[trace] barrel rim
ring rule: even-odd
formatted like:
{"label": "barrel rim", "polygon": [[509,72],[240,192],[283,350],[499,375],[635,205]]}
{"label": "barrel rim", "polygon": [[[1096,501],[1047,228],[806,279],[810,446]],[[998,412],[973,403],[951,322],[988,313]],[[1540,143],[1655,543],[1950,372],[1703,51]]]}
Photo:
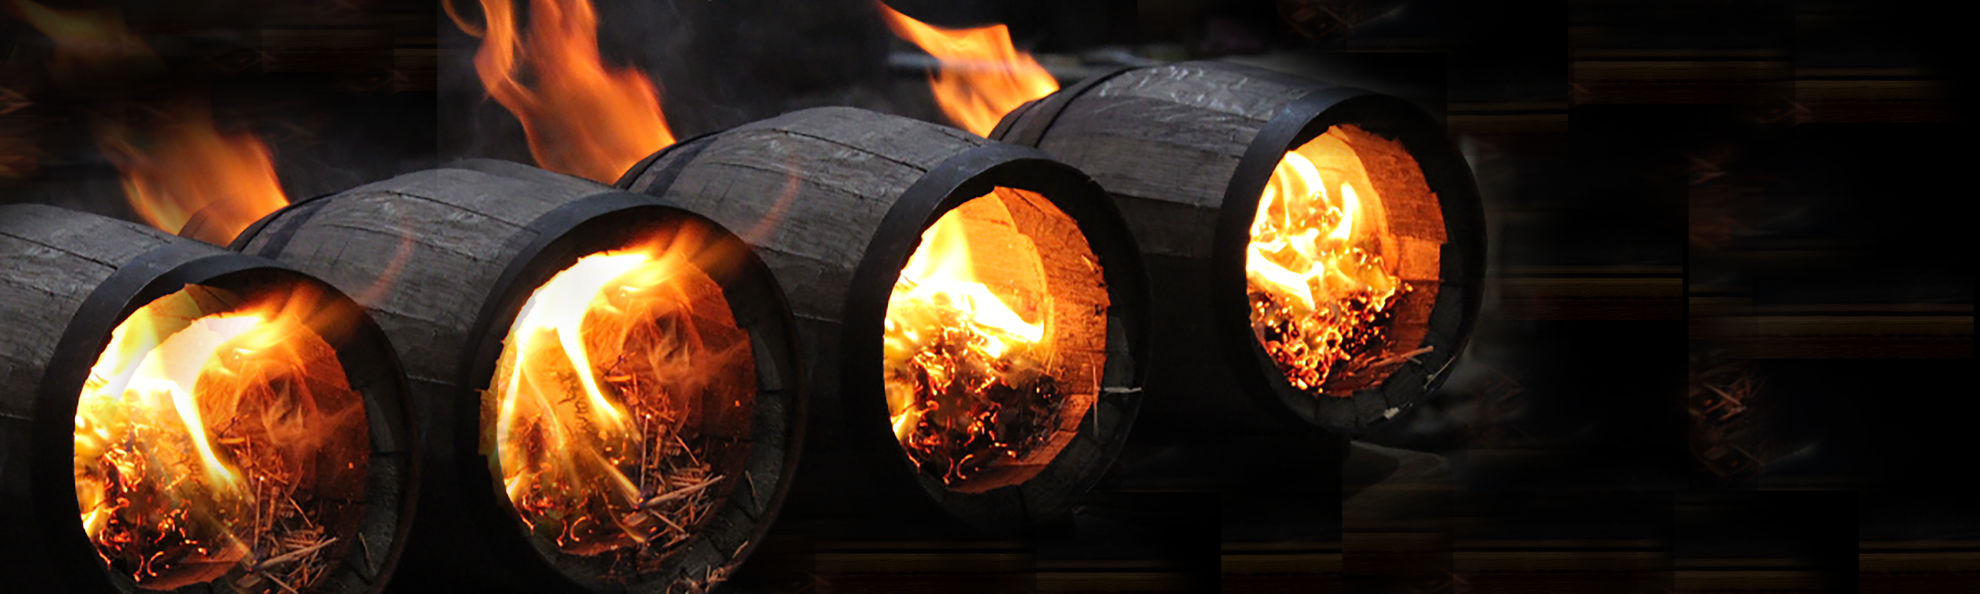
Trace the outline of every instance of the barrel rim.
{"label": "barrel rim", "polygon": [[[328,283],[288,265],[262,257],[227,251],[193,240],[175,237],[118,265],[111,275],[90,291],[62,331],[38,386],[35,407],[36,419],[73,419],[87,374],[110,341],[112,332],[140,307],[194,284],[255,286],[285,281],[307,284],[324,293],[329,303],[353,320],[350,336],[332,345],[345,369],[370,369],[390,394],[362,391],[374,455],[387,454],[400,458],[399,496],[394,502],[393,543],[367,576],[340,562],[338,571],[381,586],[396,571],[417,505],[422,467],[407,380],[400,360],[384,332],[354,300]],[[103,576],[67,586],[95,592],[145,592],[129,577],[110,570],[75,520],[74,432],[72,423],[37,423],[30,438],[36,452],[63,452],[65,456],[37,455],[30,468],[32,500],[39,509],[70,510],[66,513],[39,513],[35,520],[44,543],[57,551],[55,563],[72,576]],[[180,591],[197,591],[208,582],[201,582]],[[350,348],[354,345],[372,344],[383,348]],[[378,488],[367,479],[367,491]]]}
{"label": "barrel rim", "polygon": [[[1148,284],[1136,242],[1106,192],[1086,174],[1033,148],[993,141],[952,155],[931,169],[896,197],[861,256],[846,294],[840,335],[841,389],[853,435],[876,460],[894,460],[945,511],[984,532],[996,534],[1021,533],[1070,510],[1075,498],[1095,486],[1123,449],[1141,401],[1139,392],[1147,373],[1150,332]],[[893,435],[885,393],[881,335],[892,286],[921,241],[922,233],[941,216],[965,202],[991,192],[997,186],[1037,192],[1073,220],[1100,262],[1110,299],[1106,366],[1130,365],[1125,378],[1110,370],[1102,380],[1102,391],[1089,416],[1113,409],[1122,419],[1100,424],[1099,435],[1086,429],[1095,425],[1082,420],[1080,431],[1044,469],[1026,481],[975,493],[952,491],[918,470]],[[1072,467],[1077,448],[1099,448],[1105,463]],[[1023,510],[1017,522],[999,510]],[[1043,484],[1064,486],[1048,492]],[[1125,354],[1127,361],[1111,360]]]}
{"label": "barrel rim", "polygon": [[[500,526],[484,526],[482,530],[514,534],[520,538],[495,540],[488,548],[533,576],[574,592],[597,584],[598,576],[574,576],[565,571],[562,554],[542,549],[516,512],[481,449],[481,398],[495,372],[507,332],[534,289],[583,256],[622,245],[601,245],[606,239],[579,232],[597,227],[631,234],[640,222],[691,221],[713,231],[710,241],[736,256],[732,271],[703,270],[723,289],[724,297],[740,313],[744,298],[759,300],[773,315],[759,325],[776,333],[771,358],[757,357],[757,380],[772,374],[782,383],[775,391],[759,389],[757,398],[776,392],[789,404],[782,415],[787,426],[782,463],[783,473],[748,532],[745,547],[721,555],[728,565],[740,563],[754,553],[785,503],[803,450],[808,408],[796,339],[795,321],[781,286],[769,269],[737,234],[707,217],[634,192],[608,189],[564,203],[536,217],[506,240],[510,258],[477,310],[456,378],[451,390],[459,403],[452,418],[455,477],[472,515],[498,519]],[[679,576],[687,556],[680,555],[669,570],[656,572],[634,584],[670,583]]]}
{"label": "barrel rim", "polygon": [[[1482,203],[1468,165],[1433,118],[1403,99],[1353,87],[1318,88],[1286,104],[1252,138],[1225,190],[1212,242],[1213,313],[1232,368],[1256,372],[1235,374],[1256,403],[1268,410],[1284,410],[1300,423],[1350,435],[1400,414],[1439,386],[1467,343],[1482,302],[1485,245]],[[1431,320],[1444,319],[1437,314],[1454,310],[1460,318],[1456,327],[1445,333],[1433,327],[1425,342],[1437,341],[1439,350],[1409,360],[1379,384],[1346,397],[1316,397],[1290,385],[1252,333],[1245,287],[1245,250],[1260,195],[1282,155],[1339,124],[1354,124],[1401,143],[1417,162],[1442,211],[1447,238],[1441,263],[1439,296],[1431,311]]]}

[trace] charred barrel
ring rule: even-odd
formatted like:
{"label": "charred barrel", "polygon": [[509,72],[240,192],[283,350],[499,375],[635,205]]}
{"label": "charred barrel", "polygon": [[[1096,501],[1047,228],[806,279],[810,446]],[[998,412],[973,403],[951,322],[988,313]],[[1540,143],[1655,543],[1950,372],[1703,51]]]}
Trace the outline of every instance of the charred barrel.
{"label": "charred barrel", "polygon": [[[1017,532],[1064,513],[1112,465],[1136,413],[1146,345],[1144,283],[1133,241],[1098,186],[1077,171],[1032,149],[991,142],[959,130],[856,109],[824,108],[800,111],[674,145],[632,168],[619,183],[740,229],[786,288],[799,325],[807,379],[819,404],[801,498],[822,510],[942,510],[979,528]],[[861,477],[860,487],[847,488],[847,476]]]}
{"label": "charred barrel", "polygon": [[0,338],[0,523],[9,529],[0,563],[9,592],[377,592],[391,576],[412,514],[416,459],[404,375],[383,332],[343,293],[295,269],[113,219],[38,205],[0,206],[0,318],[8,323]]}
{"label": "charred barrel", "polygon": [[401,350],[429,446],[427,500],[415,526],[403,581],[415,589],[658,592],[710,586],[748,555],[780,507],[801,443],[803,412],[789,317],[776,281],[740,240],[709,220],[609,187],[512,163],[474,161],[406,175],[294,205],[249,228],[234,247],[306,269],[357,296]]}
{"label": "charred barrel", "polygon": [[1150,384],[1152,419],[1169,438],[1198,432],[1206,420],[1222,419],[1229,431],[1290,430],[1313,426],[1350,434],[1398,414],[1438,386],[1465,344],[1479,304],[1484,255],[1482,212],[1468,168],[1435,121],[1400,99],[1238,65],[1194,62],[1126,70],[1084,81],[1009,112],[991,137],[1038,148],[1089,173],[1109,192],[1136,235],[1149,266],[1160,343]]}

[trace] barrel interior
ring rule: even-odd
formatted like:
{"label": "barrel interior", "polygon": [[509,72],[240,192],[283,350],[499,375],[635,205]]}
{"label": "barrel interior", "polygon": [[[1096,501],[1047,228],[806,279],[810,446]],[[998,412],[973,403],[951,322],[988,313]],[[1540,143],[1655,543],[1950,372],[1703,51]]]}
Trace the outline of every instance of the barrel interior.
{"label": "barrel interior", "polygon": [[758,285],[732,283],[742,244],[696,218],[619,216],[605,228],[573,231],[570,245],[554,250],[537,281],[519,285],[528,295],[504,331],[499,358],[482,394],[482,448],[505,505],[539,552],[568,577],[583,583],[633,581],[661,571],[711,525],[735,489],[763,485],[767,499],[776,476],[750,477],[752,436],[759,398],[776,380],[760,382],[759,362],[754,325],[767,322],[768,295]]}
{"label": "barrel interior", "polygon": [[897,441],[918,470],[953,492],[976,493],[1029,481],[1054,460],[1078,433],[1081,421],[1097,401],[1107,360],[1109,297],[1101,264],[1076,221],[1039,193],[1000,186],[948,210],[922,232],[919,244],[897,277],[888,302],[883,337],[884,379],[890,418]]}
{"label": "barrel interior", "polygon": [[[374,452],[374,443],[396,443],[395,422],[374,403],[396,399],[396,366],[375,359],[390,349],[374,338],[356,339],[358,309],[311,282],[265,278],[246,282],[239,276],[189,285],[144,304],[120,322],[92,365],[78,396],[74,435],[75,493],[83,531],[116,582],[141,590],[170,590],[197,585],[243,592],[307,591],[337,575],[349,555],[382,555],[390,548],[398,513],[381,495],[396,493],[399,465],[390,453]],[[359,544],[369,533],[374,552]]]}
{"label": "barrel interior", "polygon": [[1284,152],[1256,201],[1245,252],[1246,292],[1251,333],[1288,385],[1312,398],[1346,398],[1379,387],[1409,359],[1428,352],[1424,345],[1440,287],[1441,253],[1447,239],[1441,204],[1418,163],[1401,142],[1350,123],[1335,124]]}

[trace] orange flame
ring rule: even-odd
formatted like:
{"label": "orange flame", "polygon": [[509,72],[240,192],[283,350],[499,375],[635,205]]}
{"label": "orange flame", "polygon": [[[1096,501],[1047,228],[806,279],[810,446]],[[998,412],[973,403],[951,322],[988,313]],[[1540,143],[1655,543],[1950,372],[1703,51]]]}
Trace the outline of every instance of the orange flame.
{"label": "orange flame", "polygon": [[891,291],[882,328],[882,383],[894,436],[918,471],[959,492],[978,492],[1027,481],[1059,454],[1100,392],[1100,376],[1108,302],[1100,268],[1074,221],[1037,193],[999,186],[944,213],[923,231],[920,244],[905,262]]}
{"label": "orange flame", "polygon": [[588,0],[530,0],[527,31],[517,31],[517,13],[510,0],[480,0],[487,23],[485,31],[468,24],[446,3],[449,15],[462,30],[484,39],[475,59],[476,70],[489,95],[515,115],[524,127],[533,157],[544,168],[611,184],[636,162],[676,140],[665,121],[657,85],[636,68],[606,66],[599,52],[596,15]]}
{"label": "orange flame", "polygon": [[[223,245],[231,241],[254,222],[288,204],[266,146],[252,134],[219,132],[208,108],[196,102],[185,102],[141,136],[123,124],[110,123],[97,126],[98,141],[122,173],[125,193],[132,206],[149,225],[174,233],[187,232],[195,239]],[[186,228],[197,216],[202,221],[193,229]]]}
{"label": "orange flame", "polygon": [[[352,391],[331,346],[311,329],[319,294],[304,289],[230,309],[214,305],[234,299],[227,293],[201,287],[190,287],[144,306],[118,326],[87,379],[78,400],[74,437],[75,485],[82,527],[106,562],[148,588],[167,589],[235,574],[232,584],[242,591],[270,591],[277,587],[256,572],[275,566],[270,560],[305,546],[299,533],[327,536],[322,526],[334,522],[318,499],[345,502],[359,496],[369,443],[361,397]],[[289,557],[304,561],[320,553],[321,546]]]}
{"label": "orange flame", "polygon": [[[123,122],[104,118],[95,125],[98,142],[121,172],[127,200],[148,225],[179,234],[197,215],[205,220],[191,234],[194,238],[224,245],[257,220],[287,204],[266,145],[249,133],[221,133],[203,102],[182,101],[161,116],[159,123],[140,133]],[[114,66],[155,65],[159,57],[112,11],[63,11],[46,8],[24,0],[13,0],[14,12],[56,43],[55,67],[58,74],[78,74]]]}
{"label": "orange flame", "polygon": [[1318,394],[1329,377],[1351,358],[1381,348],[1383,325],[1393,303],[1407,288],[1380,255],[1380,240],[1370,219],[1381,216],[1382,204],[1376,199],[1361,160],[1335,129],[1285,154],[1262,193],[1250,231],[1246,271],[1255,334],[1295,387]]}
{"label": "orange flame", "polygon": [[[952,383],[959,366],[939,359],[956,355],[925,346],[936,333],[956,332],[966,336],[963,356],[993,361],[1003,358],[1011,349],[1034,346],[1046,336],[1044,323],[1027,322],[977,277],[964,219],[959,213],[945,215],[923,232],[922,246],[913,253],[891,292],[884,330],[884,358],[897,366],[910,362],[929,375],[930,383],[945,386]],[[891,422],[898,440],[905,442],[928,410],[917,405],[913,385],[892,381],[888,394]]]}
{"label": "orange flame", "polygon": [[594,555],[617,551],[642,553],[682,542],[689,536],[684,523],[670,519],[669,510],[706,505],[714,496],[706,488],[723,478],[700,458],[698,423],[725,414],[708,406],[748,410],[753,369],[747,336],[737,327],[715,284],[688,260],[699,230],[628,249],[590,254],[552,277],[531,295],[508,333],[498,372],[483,402],[492,415],[493,462],[515,510],[536,533],[569,554]]}
{"label": "orange flame", "polygon": [[1028,54],[1015,49],[1007,27],[1001,24],[967,29],[944,29],[931,26],[906,16],[881,3],[877,3],[884,19],[895,34],[917,45],[940,61],[943,69],[931,74],[929,79],[936,101],[953,123],[980,136],[989,134],[1005,114],[1029,101],[1056,92],[1059,87],[1056,79]]}

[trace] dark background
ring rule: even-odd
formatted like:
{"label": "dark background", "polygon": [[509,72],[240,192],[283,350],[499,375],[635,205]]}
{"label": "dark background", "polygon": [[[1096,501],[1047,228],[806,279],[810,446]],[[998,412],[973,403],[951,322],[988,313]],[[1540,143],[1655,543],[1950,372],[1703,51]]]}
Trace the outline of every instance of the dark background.
{"label": "dark background", "polygon": [[[1025,540],[981,540],[941,528],[885,530],[894,519],[811,513],[780,526],[736,582],[761,591],[1130,591],[1149,590],[1531,592],[1980,592],[1980,459],[1974,456],[1972,189],[1967,64],[1972,26],[1938,4],[1840,0],[1534,1],[915,1],[894,6],[929,23],[956,26],[1003,22],[1065,82],[1123,65],[1193,58],[1236,59],[1401,95],[1445,120],[1478,177],[1489,217],[1491,281],[1477,334],[1450,382],[1422,408],[1356,441],[1342,466],[1326,445],[1235,443],[1184,451],[1134,447],[1076,517]],[[472,155],[531,161],[518,123],[483,93],[470,62],[477,40],[458,31],[433,2],[396,0],[49,1],[54,7],[116,7],[164,58],[165,70],[67,85],[49,66],[50,44],[18,20],[0,18],[0,202],[47,202],[131,219],[113,167],[97,150],[85,122],[101,110],[189,91],[206,94],[222,127],[252,131],[270,145],[287,194],[295,200]],[[680,139],[811,105],[847,104],[939,121],[913,47],[891,37],[867,1],[597,0],[606,59],[646,69],[662,85],[667,118]]]}

